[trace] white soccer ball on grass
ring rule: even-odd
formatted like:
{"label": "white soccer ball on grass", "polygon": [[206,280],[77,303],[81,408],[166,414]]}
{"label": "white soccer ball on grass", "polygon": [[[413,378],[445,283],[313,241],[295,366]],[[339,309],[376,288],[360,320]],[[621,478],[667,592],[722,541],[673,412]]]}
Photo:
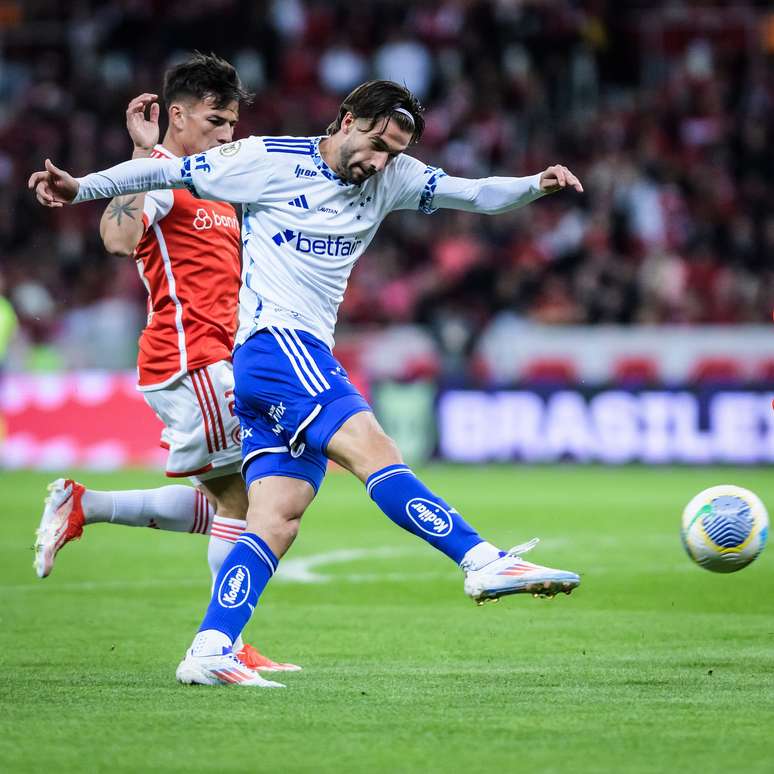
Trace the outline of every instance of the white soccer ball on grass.
{"label": "white soccer ball on grass", "polygon": [[765,546],[768,533],[769,519],[765,506],[757,495],[746,489],[733,485],[720,485],[703,490],[690,501],[683,511],[681,535],[683,544],[690,557],[702,567],[713,572],[728,573],[743,569],[759,555]]}

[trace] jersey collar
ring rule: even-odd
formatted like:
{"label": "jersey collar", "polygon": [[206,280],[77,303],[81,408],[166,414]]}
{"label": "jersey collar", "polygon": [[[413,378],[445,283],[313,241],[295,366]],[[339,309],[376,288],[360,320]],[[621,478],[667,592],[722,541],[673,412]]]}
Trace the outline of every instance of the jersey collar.
{"label": "jersey collar", "polygon": [[312,146],[312,158],[319,171],[328,179],[343,187],[354,185],[345,181],[336,174],[327,164],[322,158],[319,149],[319,143],[325,137],[319,136],[313,139]]}

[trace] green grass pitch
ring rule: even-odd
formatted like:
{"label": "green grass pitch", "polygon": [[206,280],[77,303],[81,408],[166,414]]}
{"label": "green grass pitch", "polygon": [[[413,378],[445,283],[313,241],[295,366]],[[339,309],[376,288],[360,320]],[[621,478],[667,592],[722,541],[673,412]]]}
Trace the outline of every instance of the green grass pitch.
{"label": "green grass pitch", "polygon": [[[63,549],[52,577],[38,582],[31,567],[33,535],[49,475],[1,472],[5,524],[0,550],[1,622],[0,767],[4,772],[81,771],[140,772],[450,772],[772,772],[774,765],[774,549],[770,546],[752,566],[732,576],[715,575],[694,566],[684,554],[678,536],[681,508],[700,489],[725,481],[749,487],[774,507],[774,479],[768,470],[547,467],[437,467],[423,471],[427,482],[466,515],[486,537],[506,548],[538,534],[544,540],[529,558],[582,573],[581,589],[551,601],[515,596],[478,609],[462,593],[461,574],[450,562],[383,518],[356,481],[342,474],[330,474],[285,563],[289,577],[272,582],[245,634],[271,657],[299,662],[306,670],[286,677],[286,691],[178,686],[173,673],[197,626],[209,595],[205,537],[103,525],[88,528],[83,540]],[[160,473],[129,471],[119,474],[82,473],[81,481],[95,488],[151,487],[165,483]]]}

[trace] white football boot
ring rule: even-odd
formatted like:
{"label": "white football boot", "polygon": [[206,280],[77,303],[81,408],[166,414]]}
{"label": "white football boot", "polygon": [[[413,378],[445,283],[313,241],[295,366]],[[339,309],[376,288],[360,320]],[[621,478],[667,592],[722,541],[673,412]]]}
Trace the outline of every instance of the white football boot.
{"label": "white football boot", "polygon": [[514,547],[503,556],[477,569],[466,568],[463,563],[462,568],[465,573],[464,592],[480,605],[487,601],[495,601],[503,596],[520,593],[530,593],[536,597],[552,597],[561,592],[569,595],[580,583],[580,577],[575,573],[542,566],[522,560],[521,555],[532,549],[540,541],[537,537],[528,542]]}
{"label": "white football boot", "polygon": [[84,486],[71,479],[60,478],[50,483],[43,513],[36,533],[34,567],[38,578],[45,578],[51,573],[56,556],[60,549],[70,541],[81,537],[85,522],[81,499],[86,490]]}
{"label": "white football boot", "polygon": [[230,649],[225,649],[221,655],[199,656],[193,656],[189,648],[185,657],[176,670],[176,679],[182,684],[216,685],[238,685],[250,687],[269,688],[285,688],[284,684],[267,680],[262,677],[254,670],[244,666]]}

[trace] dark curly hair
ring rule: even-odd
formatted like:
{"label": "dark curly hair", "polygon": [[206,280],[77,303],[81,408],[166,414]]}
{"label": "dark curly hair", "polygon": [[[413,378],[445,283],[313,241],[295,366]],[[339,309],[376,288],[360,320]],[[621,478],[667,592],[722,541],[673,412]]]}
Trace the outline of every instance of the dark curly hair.
{"label": "dark curly hair", "polygon": [[244,88],[235,69],[229,62],[212,53],[207,55],[196,51],[190,58],[172,67],[164,74],[163,99],[168,108],[173,101],[183,98],[193,98],[197,100],[203,100],[209,97],[214,99],[216,109],[222,109],[232,101],[250,104],[255,96]]}
{"label": "dark curly hair", "polygon": [[[347,112],[351,112],[354,117],[370,119],[371,123],[366,131],[371,131],[380,119],[393,119],[402,130],[411,133],[411,143],[418,142],[424,130],[423,108],[417,99],[406,87],[388,80],[374,80],[359,85],[342,101],[337,119],[327,127],[328,136],[334,134],[341,128],[342,121]],[[395,108],[400,108],[408,112],[411,117],[401,112],[397,112]]]}

